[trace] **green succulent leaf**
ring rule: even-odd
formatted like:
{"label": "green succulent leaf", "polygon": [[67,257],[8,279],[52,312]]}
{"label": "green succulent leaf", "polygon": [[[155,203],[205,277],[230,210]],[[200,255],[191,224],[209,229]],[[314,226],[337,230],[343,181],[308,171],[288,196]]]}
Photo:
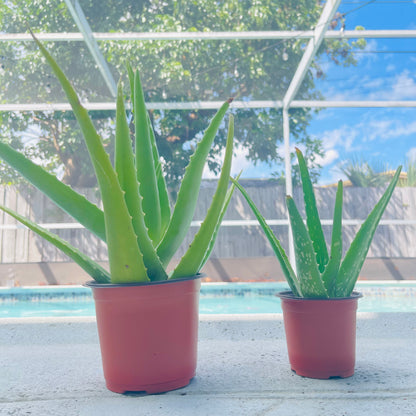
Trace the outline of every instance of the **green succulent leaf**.
{"label": "green succulent leaf", "polygon": [[303,296],[303,293],[297,277],[283,248],[257,207],[246,191],[235,179],[231,178],[233,183],[239,190],[245,199],[255,215],[267,238],[282,268],[282,270],[291,289],[295,296]]}
{"label": "green succulent leaf", "polygon": [[130,94],[131,106],[133,112],[134,110],[134,90],[135,92],[134,83],[134,79],[135,75],[130,63],[127,63],[126,67],[127,69],[128,76],[130,88]]}
{"label": "green succulent leaf", "polygon": [[101,194],[104,208],[105,226],[111,277],[113,283],[149,281],[146,270],[131,220],[118,179],[98,134],[86,109],[82,106],[74,89],[61,69],[49,53],[33,34],[32,35],[46,60],[58,79],[65,93],[83,133],[84,138],[95,170]]}
{"label": "green succulent leaf", "polygon": [[313,245],[307,229],[299,212],[291,196],[287,196],[286,201],[292,230],[297,271],[297,274],[301,291],[304,297],[315,298],[327,298],[328,294],[325,287],[320,274]]}
{"label": "green succulent leaf", "polygon": [[56,204],[99,238],[104,241],[106,240],[104,214],[100,209],[74,190],[60,181],[53,175],[49,173],[6,144],[0,141],[0,158],[2,159],[15,169],[24,177],[47,196]]}
{"label": "green succulent leaf", "polygon": [[129,127],[126,115],[123,92],[120,81],[118,87],[116,121],[115,160],[115,168],[121,188],[124,192],[124,196],[128,210],[132,218],[132,223],[136,234],[139,247],[143,255],[144,263],[147,269],[147,275],[151,281],[162,280],[167,280],[167,275],[158,257],[155,249],[149,237],[144,219],[144,215],[142,207],[142,199],[139,192],[139,185],[137,179]]}
{"label": "green succulent leaf", "polygon": [[299,149],[296,150],[302,182],[305,206],[306,218],[307,225],[310,237],[312,241],[314,250],[316,254],[316,259],[321,273],[324,271],[325,267],[329,260],[327,248],[324,235],[318,213],[317,206],[312,184],[304,157]]}
{"label": "green succulent leaf", "polygon": [[343,184],[341,180],[338,183],[334,212],[332,232],[331,247],[331,253],[329,261],[322,276],[323,281],[330,297],[335,297],[335,282],[339,269],[342,257],[342,216],[343,194]]}
{"label": "green succulent leaf", "polygon": [[[222,210],[216,226],[210,243],[208,248],[205,254],[205,256],[201,264],[200,268],[201,270],[208,260],[214,247],[217,236],[223,219],[227,210],[228,206],[230,202],[235,189],[235,186],[233,182],[227,191],[227,192]],[[242,172],[240,172],[240,174],[234,180],[238,181]]]}
{"label": "green succulent leaf", "polygon": [[187,251],[182,258],[172,274],[172,278],[175,278],[194,275],[199,272],[215,233],[220,224],[219,223],[223,209],[230,175],[233,152],[234,122],[233,117],[231,114],[228,129],[228,134],[224,161],[216,191],[214,195],[206,216],[199,230],[195,236],[193,241]]}
{"label": "green succulent leaf", "polygon": [[361,226],[356,236],[350,246],[340,267],[336,280],[336,285],[335,289],[336,297],[345,297],[351,295],[366,257],[376,230],[379,222],[385,210],[400,176],[401,167],[399,167],[389,185],[380,200],[375,206],[365,221]]}
{"label": "green succulent leaf", "polygon": [[230,99],[222,105],[212,120],[202,139],[198,144],[194,153],[191,158],[180,187],[176,203],[167,229],[157,249],[160,258],[165,267],[169,262],[179,247],[186,235],[194,214],[198,197],[204,165],[216,134],[226,112],[232,100]]}
{"label": "green succulent leaf", "polygon": [[110,274],[103,268],[84,254],[61,238],[33,222],[25,218],[16,212],[4,206],[0,205],[0,209],[7,213],[24,225],[57,247],[67,255],[90,275],[95,280],[99,283],[110,283]]}
{"label": "green succulent leaf", "polygon": [[145,215],[145,220],[149,233],[151,239],[155,245],[159,242],[162,234],[161,211],[159,196],[158,180],[154,160],[154,145],[152,141],[153,136],[150,134],[148,120],[148,116],[141,83],[138,70],[134,77],[134,114],[136,142],[136,162],[137,178],[139,182],[140,193],[143,198],[142,204]]}
{"label": "green succulent leaf", "polygon": [[[161,163],[159,153],[156,145],[156,141],[153,129],[151,123],[150,119],[148,119],[149,132],[150,138],[152,145],[152,150],[157,180],[157,185],[159,197],[160,212],[161,218],[161,237],[165,232],[170,222],[171,214],[169,195],[167,186],[163,172],[162,164]],[[156,242],[159,243],[159,240]]]}

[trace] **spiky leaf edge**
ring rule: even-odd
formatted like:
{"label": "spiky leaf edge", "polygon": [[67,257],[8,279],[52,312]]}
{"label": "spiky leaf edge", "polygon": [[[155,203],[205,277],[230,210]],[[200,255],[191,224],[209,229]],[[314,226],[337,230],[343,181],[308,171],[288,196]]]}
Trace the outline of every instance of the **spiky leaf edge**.
{"label": "spiky leaf edge", "polygon": [[130,131],[126,115],[123,91],[120,81],[118,85],[116,117],[115,152],[115,167],[120,185],[123,191],[127,207],[131,216],[139,247],[143,255],[143,260],[147,270],[147,275],[151,281],[166,280],[168,277],[158,257],[149,235],[144,219],[144,213],[142,207],[142,196],[140,195],[134,160],[134,155],[130,135]]}
{"label": "spiky leaf edge", "polygon": [[171,217],[171,213],[169,195],[167,186],[163,171],[162,165],[156,143],[156,139],[154,133],[150,119],[148,116],[149,133],[151,141],[156,174],[157,178],[157,185],[158,189],[160,210],[161,220],[161,238],[164,234],[169,224]]}
{"label": "spiky leaf edge", "polygon": [[303,297],[310,298],[327,298],[328,294],[322,280],[318,264],[316,260],[316,256],[311,238],[302,218],[291,196],[287,196],[286,200],[292,231],[296,263],[297,275]]}
{"label": "spiky leaf edge", "polygon": [[306,219],[309,235],[312,241],[314,250],[316,254],[316,258],[320,272],[323,272],[329,259],[324,235],[317,208],[316,200],[312,184],[305,160],[301,151],[296,147],[296,152],[298,160],[302,183],[303,193],[305,205]]}
{"label": "spiky leaf edge", "polygon": [[149,231],[149,236],[155,245],[160,241],[162,234],[162,229],[161,210],[159,196],[158,182],[154,160],[154,152],[152,140],[152,136],[149,131],[148,116],[141,82],[139,72],[135,70],[134,77],[134,98],[133,102],[135,129],[136,172],[141,196],[143,197],[142,204],[143,211],[145,214],[144,220]]}

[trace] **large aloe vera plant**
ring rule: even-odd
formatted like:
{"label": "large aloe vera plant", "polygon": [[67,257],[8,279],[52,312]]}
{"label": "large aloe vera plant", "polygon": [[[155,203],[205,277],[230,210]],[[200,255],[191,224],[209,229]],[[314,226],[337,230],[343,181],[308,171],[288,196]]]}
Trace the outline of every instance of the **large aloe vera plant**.
{"label": "large aloe vera plant", "polygon": [[236,180],[232,179],[250,206],[264,231],[281,266],[291,290],[295,296],[307,298],[326,298],[349,297],[352,292],[367,254],[376,229],[398,181],[401,169],[399,166],[389,185],[381,198],[362,225],[342,260],[342,223],[343,183],[339,180],[336,195],[331,242],[329,255],[318,211],[312,184],[305,160],[300,150],[296,150],[301,176],[306,215],[306,226],[291,196],[285,197],[293,236],[297,274],[294,270],[281,244],[244,188]]}
{"label": "large aloe vera plant", "polygon": [[234,186],[228,187],[233,147],[233,119],[230,115],[228,135],[223,166],[217,188],[207,215],[188,250],[172,273],[168,275],[166,267],[181,244],[189,228],[196,206],[204,165],[217,131],[232,100],[225,102],[215,115],[191,158],[179,190],[175,206],[171,211],[166,183],[164,178],[153,131],[146,108],[139,73],[128,66],[135,127],[135,152],[132,145],[124,102],[122,84],[118,84],[115,143],[115,159],[113,165],[86,110],[81,104],[73,87],[48,51],[32,34],[46,60],[61,84],[81,128],[97,178],[103,206],[103,211],[72,189],[7,145],[0,142],[0,158],[14,168],[60,207],[94,234],[108,244],[109,272],[67,242],[3,205],[0,208],[60,249],[77,263],[99,283],[122,283],[156,281],[195,275],[206,262],[213,247],[220,223],[231,197]]}

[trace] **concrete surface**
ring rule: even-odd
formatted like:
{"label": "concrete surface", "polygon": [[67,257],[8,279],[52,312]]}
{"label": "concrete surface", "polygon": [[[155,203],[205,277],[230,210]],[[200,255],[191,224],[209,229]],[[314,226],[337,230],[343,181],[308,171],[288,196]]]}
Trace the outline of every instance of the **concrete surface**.
{"label": "concrete surface", "polygon": [[[91,279],[81,268],[74,263],[66,262],[57,262],[53,263],[41,262],[39,263],[24,263],[0,264],[0,286],[23,286],[69,284],[82,284]],[[266,257],[228,258],[210,258],[202,270],[206,275],[205,281],[214,282],[223,281],[228,282],[285,281],[285,277],[275,256]],[[360,273],[360,280],[416,280],[416,258],[367,258]],[[170,269],[174,267],[175,262],[171,262]],[[103,267],[107,267],[107,263],[102,263]]]}
{"label": "concrete surface", "polygon": [[139,395],[133,396],[119,395],[106,390],[103,380],[95,320],[87,318],[0,319],[0,415],[106,416],[157,415],[181,416],[228,415],[348,416],[363,415],[414,416],[416,412],[416,314],[385,313],[381,314],[359,313],[357,325],[357,352],[356,375],[347,379],[313,380],[299,377],[291,372],[289,367],[281,315],[231,315],[201,316],[200,327],[199,357],[197,375],[188,387],[161,395],[147,396]]}

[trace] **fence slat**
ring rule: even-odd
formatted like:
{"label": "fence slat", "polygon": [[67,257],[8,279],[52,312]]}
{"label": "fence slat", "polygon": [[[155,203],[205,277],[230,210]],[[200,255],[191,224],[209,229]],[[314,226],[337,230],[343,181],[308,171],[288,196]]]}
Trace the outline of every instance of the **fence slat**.
{"label": "fence slat", "polygon": [[[66,228],[53,230],[59,235],[65,238],[84,252],[97,260],[107,261],[105,244],[75,222],[73,230],[69,228],[73,220],[54,205],[37,190],[18,189],[11,187],[0,187],[0,201],[26,215],[37,222],[56,227],[63,223]],[[367,257],[416,257],[416,188],[397,188],[379,226]],[[268,242],[245,201],[237,191],[233,197],[225,217],[225,224],[220,230],[212,256],[219,258],[272,256],[273,254]],[[3,229],[2,226],[16,224],[9,216],[0,214],[0,263],[14,263],[48,261],[65,261],[66,257],[51,245],[25,229]],[[243,184],[266,218],[275,220],[272,228],[286,249],[288,245],[288,233],[285,200],[284,188],[266,180],[241,180]],[[359,223],[364,220],[382,194],[384,189],[351,187],[344,190],[344,239],[343,243],[345,252],[359,228]],[[328,243],[331,235],[331,224],[336,188],[316,187],[316,193],[319,213],[324,222],[324,233]],[[201,189],[194,221],[200,221],[205,215],[215,190],[216,181],[204,181]],[[177,257],[182,256],[198,228],[193,226],[178,252]],[[98,192],[94,189],[79,190],[89,199],[100,206]],[[301,189],[294,189],[294,197],[302,214],[304,210]],[[237,226],[232,221],[239,221]]]}

